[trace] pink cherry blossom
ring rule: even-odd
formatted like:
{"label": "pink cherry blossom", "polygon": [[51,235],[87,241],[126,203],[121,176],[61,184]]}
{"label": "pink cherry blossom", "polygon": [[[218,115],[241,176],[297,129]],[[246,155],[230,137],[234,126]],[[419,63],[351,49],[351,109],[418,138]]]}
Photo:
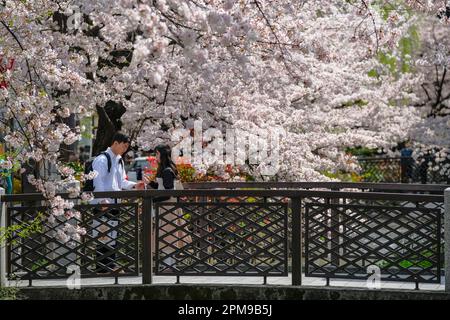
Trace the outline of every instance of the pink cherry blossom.
{"label": "pink cherry blossom", "polygon": [[[423,143],[442,144],[448,124],[444,119],[424,121],[420,110],[412,106],[422,98],[414,89],[420,87],[421,79],[413,73],[397,75],[386,72],[387,67],[379,61],[378,54],[392,52],[397,60],[399,41],[418,20],[418,14],[433,16],[445,8],[445,1],[383,1],[399,8],[385,19],[378,5],[372,1],[311,0],[237,1],[230,0],[190,1],[159,0],[153,1],[61,1],[29,0],[25,1],[5,1],[0,14],[0,96],[1,114],[0,129],[9,148],[18,152],[13,162],[35,161],[40,176],[30,176],[28,181],[47,197],[54,216],[62,217],[73,205],[73,201],[55,195],[69,190],[72,196],[80,192],[74,186],[74,173],[60,162],[62,147],[73,144],[81,138],[81,127],[67,125],[72,116],[77,120],[93,115],[110,100],[119,103],[127,110],[121,119],[124,130],[131,134],[140,148],[146,150],[160,143],[171,143],[172,134],[176,129],[189,128],[195,120],[202,120],[202,129],[217,128],[223,132],[229,129],[241,131],[240,137],[280,128],[286,133],[278,148],[280,167],[273,179],[284,180],[327,180],[324,171],[355,170],[355,161],[344,152],[348,147],[365,146],[387,150],[415,134],[423,136]],[[57,235],[63,242],[78,238],[83,230],[68,226],[58,231]],[[263,166],[247,166],[243,169],[263,180]],[[56,167],[61,176],[48,175],[49,168]],[[430,132],[427,128],[430,123],[436,126]],[[206,173],[208,168],[200,167],[199,172]],[[367,75],[375,69],[377,77]],[[417,13],[408,16],[409,8]],[[92,173],[83,179],[94,178]],[[440,63],[446,58],[439,56]]]}

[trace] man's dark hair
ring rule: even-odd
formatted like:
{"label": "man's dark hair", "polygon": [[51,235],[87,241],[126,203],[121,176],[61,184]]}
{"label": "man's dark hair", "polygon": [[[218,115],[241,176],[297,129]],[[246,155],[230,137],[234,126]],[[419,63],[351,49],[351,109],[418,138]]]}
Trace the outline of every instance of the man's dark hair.
{"label": "man's dark hair", "polygon": [[129,136],[119,131],[114,134],[114,135],[111,142],[111,146],[114,142],[125,143],[130,143],[130,139]]}

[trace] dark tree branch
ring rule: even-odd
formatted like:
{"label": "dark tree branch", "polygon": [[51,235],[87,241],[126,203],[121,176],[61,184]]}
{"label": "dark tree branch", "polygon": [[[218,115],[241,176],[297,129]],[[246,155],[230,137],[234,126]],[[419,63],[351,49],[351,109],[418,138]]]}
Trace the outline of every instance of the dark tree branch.
{"label": "dark tree branch", "polygon": [[[24,47],[22,45],[20,41],[12,30],[8,27],[4,21],[0,21],[0,22],[12,36],[18,44],[21,50],[24,51]],[[31,70],[28,59],[26,57],[25,59],[26,63],[29,77],[30,82],[30,86],[33,82],[31,74]]]}

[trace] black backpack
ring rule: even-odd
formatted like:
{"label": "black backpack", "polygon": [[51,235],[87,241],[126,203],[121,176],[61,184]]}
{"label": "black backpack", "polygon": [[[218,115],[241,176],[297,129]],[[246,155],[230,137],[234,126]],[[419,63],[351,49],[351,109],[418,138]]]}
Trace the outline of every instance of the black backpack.
{"label": "black backpack", "polygon": [[[93,192],[95,188],[93,184],[93,179],[89,180],[86,180],[83,187],[83,192]],[[92,172],[94,170],[93,169],[92,165],[95,159],[90,160],[85,162],[85,167],[84,174],[86,175]],[[108,171],[109,174],[111,169],[112,164],[110,155],[106,152],[102,152],[96,157],[103,155],[105,155],[107,159]],[[122,166],[123,169],[124,167],[124,163],[122,158],[120,159],[120,163]]]}

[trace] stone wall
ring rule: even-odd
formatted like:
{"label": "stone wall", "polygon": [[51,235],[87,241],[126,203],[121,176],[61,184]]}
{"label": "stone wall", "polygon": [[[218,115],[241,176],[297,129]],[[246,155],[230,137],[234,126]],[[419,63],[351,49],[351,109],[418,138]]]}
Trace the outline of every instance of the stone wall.
{"label": "stone wall", "polygon": [[233,285],[211,285],[183,284],[177,285],[170,284],[166,285],[123,285],[89,286],[83,287],[79,290],[70,290],[65,287],[32,287],[20,289],[20,296],[26,299],[95,300],[140,300],[144,299],[185,300],[301,300],[408,300],[450,300],[450,294],[441,291],[409,290],[377,290],[331,287],[305,287],[262,285],[255,286]]}

